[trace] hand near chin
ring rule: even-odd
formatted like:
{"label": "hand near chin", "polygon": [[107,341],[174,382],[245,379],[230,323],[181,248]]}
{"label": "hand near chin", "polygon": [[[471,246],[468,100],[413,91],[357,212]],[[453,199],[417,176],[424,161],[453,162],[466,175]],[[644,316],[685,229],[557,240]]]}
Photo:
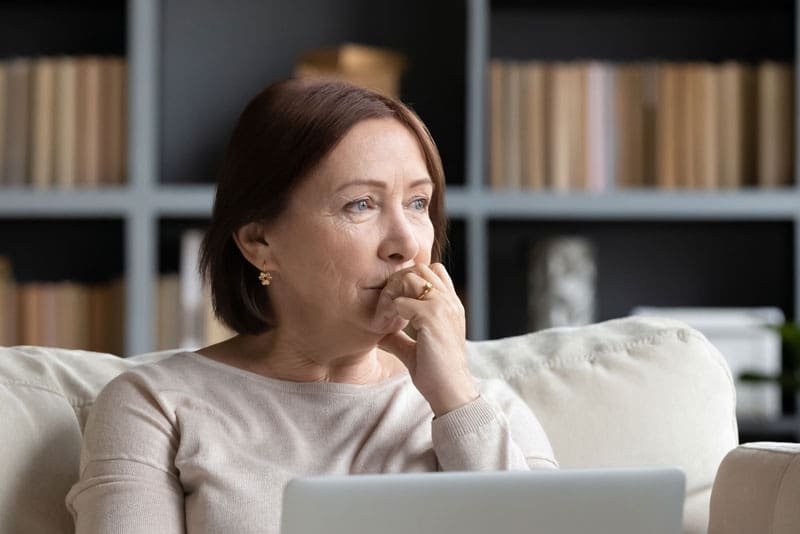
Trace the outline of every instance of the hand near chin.
{"label": "hand near chin", "polygon": [[385,300],[402,319],[406,320],[417,333],[416,341],[401,330],[385,336],[380,343],[380,347],[396,355],[409,369],[413,383],[430,404],[435,415],[439,416],[460,407],[478,397],[478,393],[468,367],[465,352],[465,316],[463,306],[455,291],[451,278],[442,264],[436,263],[430,266],[419,264],[393,274],[389,279],[381,295],[381,300]]}

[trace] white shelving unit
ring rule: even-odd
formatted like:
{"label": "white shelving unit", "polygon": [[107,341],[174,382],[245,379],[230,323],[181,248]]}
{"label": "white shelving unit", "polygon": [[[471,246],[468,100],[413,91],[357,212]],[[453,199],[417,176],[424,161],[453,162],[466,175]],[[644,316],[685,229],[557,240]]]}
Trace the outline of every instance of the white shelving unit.
{"label": "white shelving unit", "polygon": [[[587,220],[792,220],[795,230],[794,257],[795,309],[800,311],[800,189],[707,192],[616,191],[603,194],[511,191],[501,192],[488,190],[484,183],[486,163],[486,101],[485,71],[489,58],[490,5],[488,0],[467,0],[466,62],[466,183],[462,186],[450,186],[446,198],[447,212],[452,218],[464,220],[466,231],[466,265],[470,338],[485,339],[489,334],[489,221],[508,219]],[[205,218],[211,214],[214,190],[210,185],[161,185],[158,176],[161,29],[162,0],[129,0],[127,10],[129,85],[129,186],[105,190],[75,191],[36,191],[5,188],[0,194],[0,217],[8,219],[28,217],[43,218],[119,218],[124,222],[126,298],[126,356],[149,351],[155,348],[155,287],[158,259],[158,222],[164,218]]]}

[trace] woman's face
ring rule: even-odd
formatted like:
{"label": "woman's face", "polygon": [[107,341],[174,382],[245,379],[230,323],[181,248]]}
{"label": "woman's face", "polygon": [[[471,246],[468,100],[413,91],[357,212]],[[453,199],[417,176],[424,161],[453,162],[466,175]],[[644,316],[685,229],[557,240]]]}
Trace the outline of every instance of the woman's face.
{"label": "woman's face", "polygon": [[384,309],[376,309],[380,292],[388,276],[413,264],[430,264],[434,231],[427,209],[434,189],[419,143],[406,127],[393,119],[369,119],[355,125],[291,196],[287,211],[265,232],[275,277],[269,289],[280,328],[293,322],[311,332],[321,329],[334,329],[345,335],[361,333],[371,336],[381,336],[404,327],[406,322]]}

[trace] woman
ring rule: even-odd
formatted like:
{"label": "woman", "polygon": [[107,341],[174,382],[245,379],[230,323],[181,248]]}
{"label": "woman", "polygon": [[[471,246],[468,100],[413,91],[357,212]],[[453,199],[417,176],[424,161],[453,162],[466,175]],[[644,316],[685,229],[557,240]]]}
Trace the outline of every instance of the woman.
{"label": "woman", "polygon": [[219,344],[136,368],[115,379],[101,393],[86,427],[80,479],[66,499],[80,533],[279,532],[282,489],[290,479],[301,475],[556,467],[550,445],[535,416],[501,381],[474,381],[466,364],[464,311],[447,272],[439,262],[445,240],[444,175],[436,147],[420,120],[404,104],[341,82],[287,80],[268,87],[246,107],[232,135],[220,175],[212,220],[204,242],[201,269],[210,283],[216,314],[239,335]]}

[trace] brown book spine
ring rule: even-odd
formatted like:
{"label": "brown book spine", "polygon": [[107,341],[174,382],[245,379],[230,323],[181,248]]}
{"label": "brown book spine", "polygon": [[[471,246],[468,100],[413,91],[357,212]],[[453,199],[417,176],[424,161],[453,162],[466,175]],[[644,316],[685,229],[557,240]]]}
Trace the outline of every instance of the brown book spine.
{"label": "brown book spine", "polygon": [[42,58],[33,63],[32,81],[33,89],[32,93],[31,138],[30,163],[32,185],[38,189],[50,188],[53,183],[55,148],[55,118],[56,64],[54,59],[48,58]]}
{"label": "brown book spine", "polygon": [[100,120],[101,124],[100,149],[100,182],[105,185],[118,185],[123,183],[124,171],[124,153],[125,103],[124,97],[125,67],[124,59],[117,57],[108,57],[101,60],[101,113]]}
{"label": "brown book spine", "polygon": [[21,186],[29,183],[28,155],[29,149],[29,127],[31,62],[26,59],[14,59],[7,64],[8,87],[6,105],[6,119],[5,130],[6,149],[3,168],[4,183],[8,185]]}
{"label": "brown book spine", "polygon": [[644,173],[641,182],[644,187],[656,187],[657,183],[656,174],[656,152],[657,92],[658,66],[654,63],[642,64],[642,99],[643,127],[642,146]]}
{"label": "brown book spine", "polygon": [[82,115],[80,122],[83,131],[78,159],[79,163],[79,179],[82,184],[89,187],[96,187],[100,184],[101,160],[100,142],[102,125],[101,120],[101,59],[97,57],[87,57],[82,59],[79,71],[79,82],[81,91],[78,96],[81,101],[79,108]]}
{"label": "brown book spine", "polygon": [[644,89],[643,70],[641,64],[624,64],[614,68],[614,138],[615,142],[614,151],[615,167],[614,174],[617,187],[624,188],[638,187],[643,185],[645,172],[644,167]]}
{"label": "brown book spine", "polygon": [[62,57],[57,60],[56,71],[56,97],[55,110],[56,114],[55,127],[55,159],[54,180],[56,185],[63,188],[73,188],[77,182],[77,160],[79,131],[78,130],[78,60],[74,57]]}
{"label": "brown book spine", "polygon": [[518,62],[507,62],[504,70],[503,87],[503,125],[505,129],[503,136],[504,143],[503,150],[503,156],[505,176],[502,177],[502,186],[506,188],[517,189],[521,187],[521,152],[520,133],[521,125],[520,115],[521,67]]}
{"label": "brown book spine", "polygon": [[548,70],[547,66],[542,62],[533,61],[524,65],[522,73],[521,118],[522,182],[523,187],[528,189],[541,190],[546,187],[547,131],[547,97],[546,93]]}
{"label": "brown book spine", "polygon": [[701,119],[700,123],[698,144],[700,148],[696,177],[700,188],[708,190],[718,189],[720,185],[720,137],[719,126],[720,122],[719,81],[719,73],[718,68],[710,63],[700,65],[697,72],[698,94],[698,115]]}
{"label": "brown book spine", "polygon": [[789,64],[773,62],[764,62],[758,66],[758,172],[759,184],[763,187],[776,187],[791,184],[794,172],[794,130],[793,126],[794,114],[793,96],[794,92],[793,69]]}
{"label": "brown book spine", "polygon": [[38,309],[39,321],[38,319],[40,341],[36,344],[54,347],[59,346],[61,341],[59,338],[59,324],[60,320],[58,310],[58,297],[59,285],[55,283],[47,282],[39,284],[39,305]]}
{"label": "brown book spine", "polygon": [[571,152],[570,164],[571,170],[569,175],[570,181],[570,189],[578,191],[584,191],[588,189],[588,176],[587,172],[588,162],[587,136],[588,114],[588,64],[582,62],[572,65],[570,80],[571,111],[569,115],[570,125],[570,142]]}
{"label": "brown book spine", "polygon": [[168,274],[160,276],[157,289],[158,315],[157,331],[158,335],[158,350],[165,350],[179,347],[181,340],[181,327],[180,322],[181,318],[180,279],[178,274]]}
{"label": "brown book spine", "polygon": [[681,96],[680,100],[682,106],[678,122],[682,131],[676,140],[679,145],[681,152],[679,156],[682,170],[678,176],[679,187],[696,190],[699,186],[699,174],[702,146],[701,132],[703,119],[700,108],[700,87],[699,64],[695,63],[681,64],[682,86],[680,90]]}
{"label": "brown book spine", "polygon": [[678,184],[678,170],[677,161],[679,152],[676,140],[681,134],[677,120],[680,107],[678,103],[678,93],[680,85],[678,70],[674,65],[663,63],[658,66],[657,81],[656,126],[656,178],[658,187],[665,189],[675,189]]}
{"label": "brown book spine", "polygon": [[18,315],[17,294],[16,285],[13,277],[11,261],[7,258],[0,255],[0,346],[11,346],[17,344],[17,329]]}
{"label": "brown book spine", "polygon": [[23,345],[41,345],[38,333],[39,327],[38,306],[38,288],[37,284],[31,283],[25,283],[18,286],[18,311],[17,338],[19,343]]}
{"label": "brown book spine", "polygon": [[570,115],[575,111],[570,109],[572,102],[570,91],[572,85],[570,65],[559,62],[552,67],[551,87],[550,92],[553,96],[548,122],[551,128],[550,135],[548,166],[551,171],[551,184],[553,189],[557,191],[567,191],[570,187],[570,175],[572,171],[571,160],[571,148]]}

